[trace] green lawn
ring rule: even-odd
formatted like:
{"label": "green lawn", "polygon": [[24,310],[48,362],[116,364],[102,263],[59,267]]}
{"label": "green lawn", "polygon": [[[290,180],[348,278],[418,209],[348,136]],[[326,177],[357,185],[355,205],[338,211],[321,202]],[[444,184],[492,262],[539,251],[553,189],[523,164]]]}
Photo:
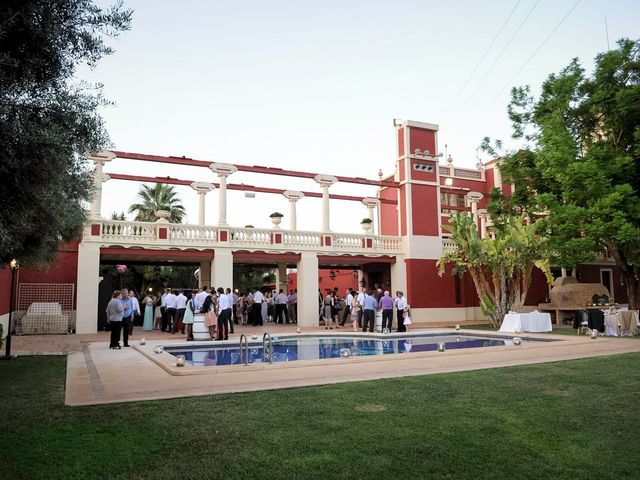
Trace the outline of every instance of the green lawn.
{"label": "green lawn", "polygon": [[62,357],[26,357],[0,363],[0,399],[3,409],[0,424],[0,479],[70,479],[125,478],[183,479],[200,478],[251,479],[268,478],[295,479],[371,478],[534,479],[611,479],[638,478],[640,474],[640,417],[637,413],[640,397],[640,353],[531,366],[273,391],[91,407],[65,407],[63,403],[66,360]]}

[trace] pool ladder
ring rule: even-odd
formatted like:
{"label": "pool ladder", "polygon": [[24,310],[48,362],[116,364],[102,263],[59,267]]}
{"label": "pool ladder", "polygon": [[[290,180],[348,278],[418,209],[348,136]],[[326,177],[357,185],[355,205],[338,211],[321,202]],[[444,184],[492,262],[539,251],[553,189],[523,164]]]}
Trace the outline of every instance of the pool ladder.
{"label": "pool ladder", "polygon": [[263,359],[265,358],[264,357],[267,352],[267,345],[268,347],[268,362],[272,365],[273,351],[272,338],[268,332],[265,332],[263,336]]}
{"label": "pool ladder", "polygon": [[[244,365],[248,365],[249,354],[248,345],[248,340],[245,334],[240,335],[240,362],[245,364]],[[244,359],[244,363],[243,360],[243,351],[245,354]],[[244,339],[244,344],[243,342]]]}

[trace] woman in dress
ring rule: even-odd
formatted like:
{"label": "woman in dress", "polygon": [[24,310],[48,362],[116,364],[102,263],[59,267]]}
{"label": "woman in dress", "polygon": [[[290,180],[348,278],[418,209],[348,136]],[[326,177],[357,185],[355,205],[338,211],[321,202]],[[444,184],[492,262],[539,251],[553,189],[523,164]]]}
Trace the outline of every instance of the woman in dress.
{"label": "woman in dress", "polygon": [[187,341],[192,341],[194,340],[193,336],[194,310],[192,294],[190,292],[185,294],[188,300],[187,301],[185,312],[183,319],[183,323],[186,327],[187,331]]}
{"label": "woman in dress", "polygon": [[160,330],[161,328],[162,320],[161,299],[159,296],[153,295],[154,305],[154,321],[153,330]]}
{"label": "woman in dress", "polygon": [[215,337],[215,330],[217,322],[217,317],[213,298],[213,293],[209,293],[206,297],[200,310],[201,312],[205,314],[205,319],[204,323],[207,328],[208,326],[210,340],[213,340]]}
{"label": "woman in dress", "polygon": [[154,301],[151,295],[147,294],[143,302],[144,308],[144,312],[143,331],[149,331],[153,330],[154,316]]}
{"label": "woman in dress", "polygon": [[352,325],[354,332],[358,332],[359,331],[358,324],[358,319],[360,312],[361,306],[358,300],[358,296],[354,294],[351,306],[351,315]]}
{"label": "woman in dress", "polygon": [[335,305],[334,300],[332,293],[328,293],[324,299],[324,311],[325,329],[333,329],[332,323],[333,319],[333,310]]}
{"label": "woman in dress", "polygon": [[243,316],[242,318],[243,326],[247,326],[248,322],[249,315],[251,311],[253,303],[253,299],[249,291],[247,291],[244,297],[243,302]]}
{"label": "woman in dress", "polygon": [[271,297],[269,293],[267,292],[263,301],[261,305],[261,313],[263,325],[269,321],[268,318],[268,303]]}

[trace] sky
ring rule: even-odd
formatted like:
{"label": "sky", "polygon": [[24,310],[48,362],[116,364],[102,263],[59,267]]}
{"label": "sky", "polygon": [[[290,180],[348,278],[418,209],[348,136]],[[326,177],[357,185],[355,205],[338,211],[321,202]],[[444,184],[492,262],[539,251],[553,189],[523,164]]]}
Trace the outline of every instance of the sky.
{"label": "sky", "polygon": [[[131,30],[108,42],[116,53],[102,59],[96,69],[78,68],[77,79],[102,83],[104,96],[114,103],[101,109],[114,149],[148,154],[185,156],[203,160],[376,178],[379,170],[392,175],[396,156],[393,118],[440,124],[439,141],[440,150],[451,155],[456,166],[469,167],[488,158],[476,149],[484,136],[504,140],[506,148],[517,148],[506,112],[512,86],[531,85],[535,93],[549,73],[558,72],[577,56],[589,72],[596,54],[613,47],[620,37],[639,38],[640,2],[583,0],[459,1],[241,1],[125,1],[134,11]],[[228,192],[228,220],[234,226],[270,227],[269,214],[276,210],[285,214],[282,227],[288,228],[289,206],[283,196],[262,194],[247,200],[241,192]],[[217,182],[216,176],[209,170],[121,160],[115,160],[104,171]],[[139,183],[112,180],[104,183],[102,214],[126,210],[136,199]],[[338,232],[357,232],[367,209],[356,202],[331,201],[331,229]],[[310,180],[235,173],[228,182],[319,192],[319,186]],[[321,230],[321,200],[306,197],[298,203],[298,230]],[[189,223],[198,223],[197,193],[186,187],[176,188],[187,211]],[[375,188],[340,183],[331,188],[332,193],[375,196]],[[217,191],[207,195],[206,224],[217,223]]]}

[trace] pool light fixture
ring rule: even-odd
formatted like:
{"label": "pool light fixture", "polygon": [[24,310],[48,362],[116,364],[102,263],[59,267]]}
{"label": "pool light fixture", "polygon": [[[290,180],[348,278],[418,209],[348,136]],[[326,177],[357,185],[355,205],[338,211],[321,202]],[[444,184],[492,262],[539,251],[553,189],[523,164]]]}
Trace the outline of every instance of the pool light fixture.
{"label": "pool light fixture", "polygon": [[445,352],[445,344],[443,343],[438,343],[438,351],[441,352]]}

